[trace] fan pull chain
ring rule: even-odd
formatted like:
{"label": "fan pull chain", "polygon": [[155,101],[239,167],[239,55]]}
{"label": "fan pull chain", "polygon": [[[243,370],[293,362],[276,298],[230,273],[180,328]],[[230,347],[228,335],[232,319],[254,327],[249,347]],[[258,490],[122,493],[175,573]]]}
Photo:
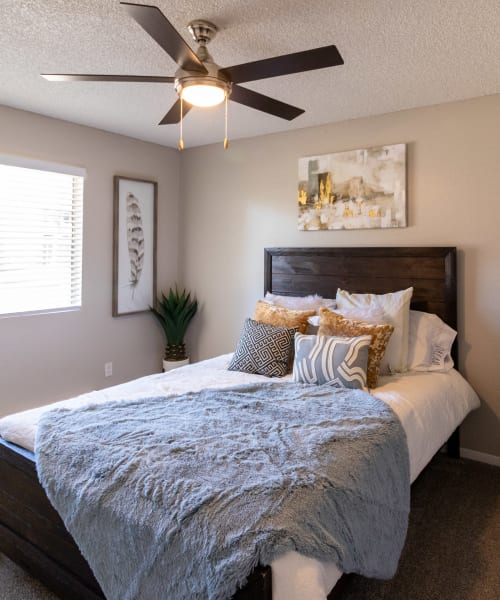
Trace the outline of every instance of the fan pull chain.
{"label": "fan pull chain", "polygon": [[180,137],[178,146],[178,150],[181,151],[184,149],[183,134],[183,100],[181,95],[180,102]]}
{"label": "fan pull chain", "polygon": [[226,91],[225,98],[225,133],[224,144],[223,142],[224,149],[228,149],[228,139],[227,135],[228,131],[228,95]]}

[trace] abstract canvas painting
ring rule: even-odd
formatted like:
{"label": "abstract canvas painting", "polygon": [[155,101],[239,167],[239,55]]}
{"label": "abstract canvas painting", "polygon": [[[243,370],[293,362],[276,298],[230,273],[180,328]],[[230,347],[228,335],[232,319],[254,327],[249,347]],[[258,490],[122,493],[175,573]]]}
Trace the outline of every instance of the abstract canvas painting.
{"label": "abstract canvas painting", "polygon": [[298,209],[298,230],[328,230],[406,227],[406,144],[396,144],[322,155],[299,158]]}
{"label": "abstract canvas painting", "polygon": [[113,245],[113,303],[112,312],[114,316],[146,311],[152,306],[156,297],[156,248],[157,226],[157,182],[114,176],[114,222]]}

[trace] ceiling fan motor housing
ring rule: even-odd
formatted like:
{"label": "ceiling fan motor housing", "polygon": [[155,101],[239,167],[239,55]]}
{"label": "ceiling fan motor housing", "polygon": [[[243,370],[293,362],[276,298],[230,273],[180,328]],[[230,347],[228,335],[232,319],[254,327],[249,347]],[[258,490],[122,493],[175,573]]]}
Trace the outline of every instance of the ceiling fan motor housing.
{"label": "ceiling fan motor housing", "polygon": [[229,97],[231,90],[231,81],[224,73],[220,71],[220,67],[213,61],[212,57],[206,48],[206,44],[210,42],[218,31],[217,27],[213,23],[203,20],[193,20],[188,25],[188,29],[196,43],[199,44],[196,54],[208,72],[204,74],[179,68],[175,74],[175,89],[180,97],[182,89],[191,85],[207,85],[217,87],[224,90],[226,97]]}
{"label": "ceiling fan motor housing", "polygon": [[215,36],[218,30],[216,25],[208,21],[199,19],[191,21],[188,25],[188,29],[193,38],[197,44],[204,45],[210,42]]}

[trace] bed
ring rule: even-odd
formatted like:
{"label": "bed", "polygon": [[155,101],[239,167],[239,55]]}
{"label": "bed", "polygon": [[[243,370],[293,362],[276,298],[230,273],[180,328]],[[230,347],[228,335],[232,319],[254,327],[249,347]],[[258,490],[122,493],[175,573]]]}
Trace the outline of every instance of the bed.
{"label": "bed", "polygon": [[[265,250],[264,291],[284,295],[305,295],[314,293],[333,298],[338,287],[355,292],[387,293],[413,286],[412,308],[435,314],[456,330],[457,322],[456,285],[456,248],[422,247],[418,248],[274,248]],[[0,492],[0,550],[24,567],[63,598],[95,599],[104,597],[91,571],[58,515],[51,505],[37,479],[33,453],[18,445],[0,438],[0,477],[3,483]],[[247,598],[272,599],[272,580],[270,567],[259,567],[252,573],[247,584],[234,596],[240,600]],[[459,425],[468,410],[456,413],[452,426],[444,439],[433,440],[432,453],[448,438],[448,452],[453,456],[459,456]],[[340,580],[328,597],[340,597],[343,578]],[[454,362],[458,365],[457,343],[452,350]],[[420,464],[414,470],[419,473],[424,464]],[[427,455],[421,459],[424,463],[431,458]],[[190,371],[181,369],[185,378]]]}

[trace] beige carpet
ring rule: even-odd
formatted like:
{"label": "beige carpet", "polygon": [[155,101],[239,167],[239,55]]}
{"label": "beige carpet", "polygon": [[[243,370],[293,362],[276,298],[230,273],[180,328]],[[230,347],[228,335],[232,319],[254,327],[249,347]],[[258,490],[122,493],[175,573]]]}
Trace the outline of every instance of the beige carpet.
{"label": "beige carpet", "polygon": [[[500,600],[500,468],[461,459],[457,461],[441,456],[433,461],[413,486],[409,533],[396,578],[384,582],[352,576],[348,581],[341,600]],[[57,600],[55,596],[0,553],[0,600]]]}

